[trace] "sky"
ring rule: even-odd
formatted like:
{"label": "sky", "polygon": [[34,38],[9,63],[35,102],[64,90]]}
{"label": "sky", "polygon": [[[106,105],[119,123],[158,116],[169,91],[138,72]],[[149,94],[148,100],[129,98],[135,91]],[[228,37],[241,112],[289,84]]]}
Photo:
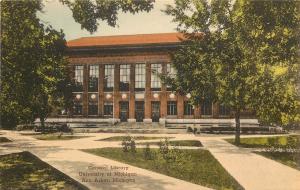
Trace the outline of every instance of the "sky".
{"label": "sky", "polygon": [[44,6],[43,13],[39,13],[38,15],[44,23],[47,23],[51,25],[57,30],[62,29],[66,36],[66,40],[70,40],[82,37],[95,36],[121,35],[136,34],[160,33],[175,32],[176,24],[170,21],[173,18],[160,11],[164,9],[166,4],[173,4],[173,0],[158,0],[154,3],[154,7],[149,13],[145,12],[142,12],[134,15],[129,13],[124,13],[120,12],[118,15],[117,27],[112,27],[108,26],[105,22],[99,22],[98,31],[92,34],[85,30],[81,28],[80,24],[76,23],[72,17],[72,13],[66,6],[61,4],[58,0],[44,0],[43,2]]}

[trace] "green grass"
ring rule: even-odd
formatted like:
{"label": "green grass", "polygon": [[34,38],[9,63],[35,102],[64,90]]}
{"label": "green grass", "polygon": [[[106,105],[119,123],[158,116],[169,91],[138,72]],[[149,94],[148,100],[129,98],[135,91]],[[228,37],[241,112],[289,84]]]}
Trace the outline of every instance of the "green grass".
{"label": "green grass", "polygon": [[[245,138],[241,138],[240,141],[240,147],[249,148],[266,148],[270,146],[273,146],[275,142],[284,147],[285,146],[287,145],[287,141],[288,137],[293,139],[298,142],[300,141],[300,135],[292,135],[288,136],[284,136],[268,137],[261,137]],[[234,139],[226,139],[226,141],[232,144],[235,144]]]}
{"label": "green grass", "polygon": [[81,136],[67,135],[51,134],[44,134],[42,135],[34,135],[34,139],[35,138],[39,140],[71,140],[75,139],[86,138],[90,136]]}
{"label": "green grass", "polygon": [[[200,141],[196,140],[171,140],[170,142],[169,140],[169,145],[174,146],[185,146],[198,147],[202,147],[202,145]],[[148,144],[151,145],[158,145],[161,143],[159,142],[143,142],[141,143],[136,143],[142,145]]]}
{"label": "green grass", "polygon": [[[154,140],[158,139],[171,138],[175,138],[173,137],[157,137],[141,136],[134,136],[134,138],[133,136],[134,140]],[[99,141],[122,141],[128,137],[129,136],[115,136],[106,138],[102,139],[97,140]]]}
{"label": "green grass", "polygon": [[294,152],[254,152],[256,153],[266,157],[274,160],[291,167],[296,169],[299,170],[300,170],[300,153]]}
{"label": "green grass", "polygon": [[174,160],[168,162],[163,159],[158,149],[151,149],[151,153],[154,158],[149,160],[150,159],[145,159],[143,149],[137,149],[137,152],[135,154],[131,153],[126,153],[122,151],[122,148],[104,148],[100,149],[88,149],[83,151],[94,154],[100,156],[119,161],[142,168],[157,172],[166,175],[187,181],[193,183],[209,187],[215,189],[243,189],[235,180],[232,176],[230,176],[227,172],[213,156],[206,150],[182,150],[178,149],[177,155],[181,155]]}
{"label": "green grass", "polygon": [[5,137],[0,137],[0,143],[11,142],[13,142]]}
{"label": "green grass", "polygon": [[22,152],[20,153],[16,153],[5,155],[0,155],[0,169],[1,173],[0,178],[1,189],[59,189],[73,189],[71,190],[88,189],[69,177],[41,160],[29,152]]}

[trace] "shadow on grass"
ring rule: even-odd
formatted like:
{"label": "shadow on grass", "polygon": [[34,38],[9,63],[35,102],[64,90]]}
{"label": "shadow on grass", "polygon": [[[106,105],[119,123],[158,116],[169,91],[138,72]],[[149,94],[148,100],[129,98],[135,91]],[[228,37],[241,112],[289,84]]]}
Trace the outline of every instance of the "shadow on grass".
{"label": "shadow on grass", "polygon": [[25,151],[26,152],[14,153],[0,156],[0,168],[1,172],[0,179],[1,188],[6,189],[62,189],[83,190],[87,189],[86,187],[51,166],[41,160],[29,152]]}
{"label": "shadow on grass", "polygon": [[12,141],[5,137],[0,137],[0,143],[12,142]]}

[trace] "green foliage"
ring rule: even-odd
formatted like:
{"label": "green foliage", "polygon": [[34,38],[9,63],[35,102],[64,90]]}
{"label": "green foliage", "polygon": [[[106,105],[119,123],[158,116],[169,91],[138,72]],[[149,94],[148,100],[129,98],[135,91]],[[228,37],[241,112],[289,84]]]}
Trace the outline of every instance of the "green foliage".
{"label": "green foliage", "polygon": [[[202,145],[200,141],[196,140],[170,140],[169,142],[168,140],[168,144],[172,146],[187,146],[202,147]],[[141,143],[137,143],[139,144],[143,144],[156,145],[160,146],[165,142],[143,142]]]}
{"label": "green foliage", "polygon": [[97,31],[98,27],[98,21],[105,21],[109,25],[113,27],[117,26],[118,13],[121,11],[126,13],[127,12],[134,14],[141,11],[145,11],[149,12],[153,8],[153,4],[154,0],[135,0],[131,1],[123,0],[95,0],[97,1],[89,0],[77,0],[73,1],[69,0],[60,0],[61,2],[69,7],[73,14],[73,19],[80,24],[82,29],[85,29],[92,33],[93,32]]}
{"label": "green foliage", "polygon": [[177,76],[174,80],[169,77],[162,77],[165,82],[170,84],[175,91],[184,94],[191,93],[193,105],[197,105],[207,99],[213,102],[217,101],[228,107],[233,111],[236,122],[236,138],[239,143],[240,113],[246,110],[252,109],[260,120],[267,124],[278,124],[282,125],[294,121],[299,117],[300,106],[296,88],[299,83],[299,53],[300,37],[299,28],[300,24],[299,7],[299,1],[248,1],[244,0],[232,1],[213,0],[209,2],[204,0],[175,0],[175,6],[168,5],[164,12],[173,17],[173,21],[178,24],[177,30],[185,35],[184,46],[172,55],[173,66],[177,71]]}
{"label": "green foliage", "polygon": [[153,159],[153,156],[151,152],[150,145],[151,144],[147,143],[144,149],[144,158],[145,160],[149,160]]}
{"label": "green foliage", "polygon": [[132,137],[129,135],[128,135],[124,137],[123,136],[122,145],[123,152],[129,152],[129,151],[134,154],[136,151],[136,146],[135,142],[134,137]]}
{"label": "green foliage", "polygon": [[[102,139],[99,140],[101,141],[123,141],[125,138],[126,140],[131,136],[129,135],[125,136],[114,136]],[[150,140],[161,139],[165,137],[161,137],[145,136],[134,136],[134,139],[137,140]],[[173,137],[167,137],[170,138],[175,138]]]}
{"label": "green foliage", "polygon": [[274,160],[291,167],[296,169],[299,170],[300,170],[300,153],[298,152],[256,152],[256,153],[266,157]]}
{"label": "green foliage", "polygon": [[39,140],[47,140],[45,141],[52,140],[71,140],[84,138],[91,137],[89,136],[77,136],[72,134],[68,135],[64,135],[61,131],[61,133],[52,134],[48,134],[36,135],[33,137]]}
{"label": "green foliage", "polygon": [[[71,82],[68,76],[67,62],[64,58],[65,42],[63,32],[54,30],[51,26],[46,25],[41,22],[37,16],[37,12],[42,12],[42,1],[38,0],[22,0],[18,1],[1,1],[1,39],[2,53],[1,61],[2,65],[1,70],[1,93],[0,97],[1,109],[1,123],[2,127],[12,128],[21,123],[29,123],[33,121],[39,116],[43,127],[44,121],[51,113],[57,113],[64,109],[66,110],[72,105]],[[83,28],[91,32],[95,32],[98,27],[98,21],[105,21],[111,26],[116,26],[118,11],[134,13],[141,11],[150,11],[153,7],[153,0],[128,1],[120,0],[115,1],[69,0],[59,0],[65,5],[69,7],[73,13],[73,16],[76,22],[80,23]]]}
{"label": "green foliage", "polygon": [[65,48],[65,43],[64,34],[55,30],[50,26],[45,25],[36,17],[37,12],[42,10],[41,1],[1,1],[1,38],[2,52],[1,61],[2,65],[1,76],[1,93],[0,97],[1,109],[1,125],[10,128],[20,123],[29,123],[33,121],[38,117],[44,120],[55,107],[64,107],[67,103],[68,98],[64,98],[69,90],[67,85],[69,81],[67,73],[67,63],[63,56]]}
{"label": "green foliage", "polygon": [[[265,148],[271,151],[279,151],[277,150],[284,151],[294,151],[298,149],[299,151],[300,147],[300,136],[298,135],[292,135],[288,136],[283,136],[263,137],[243,138],[241,140],[240,146],[247,148]],[[227,141],[234,144],[234,140],[232,139],[227,139]]]}
{"label": "green foliage", "polygon": [[160,141],[159,146],[159,151],[162,156],[165,160],[168,160],[169,156],[168,154],[169,152],[169,142],[167,138],[166,137],[164,141]]}
{"label": "green foliage", "polygon": [[130,143],[130,149],[131,153],[136,153],[136,146],[134,138],[131,138]]}

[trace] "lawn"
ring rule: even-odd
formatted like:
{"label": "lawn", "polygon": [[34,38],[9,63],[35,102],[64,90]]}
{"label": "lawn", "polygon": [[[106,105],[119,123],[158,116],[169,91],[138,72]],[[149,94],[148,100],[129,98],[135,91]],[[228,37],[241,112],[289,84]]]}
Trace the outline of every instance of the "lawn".
{"label": "lawn", "polygon": [[146,169],[193,183],[209,187],[215,189],[243,189],[235,180],[232,176],[230,176],[227,172],[213,156],[206,150],[187,150],[177,149],[176,158],[170,161],[166,161],[160,154],[158,149],[150,149],[153,156],[151,159],[146,159],[144,152],[144,149],[138,148],[136,153],[127,152],[123,152],[121,148],[103,148],[101,149],[88,149],[83,151],[115,160]]}
{"label": "lawn", "polygon": [[[294,168],[300,170],[300,151],[299,153],[300,145],[300,135],[290,135],[288,136],[266,137],[243,138],[241,138],[241,142],[240,146],[242,147],[249,148],[258,148],[265,149],[266,147],[266,150],[260,151],[256,151],[254,152],[263,156],[281,163]],[[234,139],[227,139],[227,141],[233,144],[234,144]],[[291,149],[295,151],[291,151],[288,149]]]}
{"label": "lawn", "polygon": [[22,152],[20,153],[16,153],[5,155],[0,155],[0,169],[1,173],[0,178],[1,189],[70,189],[74,190],[87,189],[87,188],[54,168],[41,160],[29,152]]}
{"label": "lawn", "polygon": [[[143,136],[133,136],[134,140],[153,140],[160,139],[169,138],[167,139],[171,138],[175,138],[173,137],[159,137]],[[113,137],[103,138],[105,139],[100,139],[97,141],[122,141],[127,138],[131,136],[114,136]]]}
{"label": "lawn", "polygon": [[[240,147],[249,148],[267,148],[276,144],[281,145],[282,147],[286,146],[288,142],[288,138],[292,139],[297,142],[299,143],[300,141],[300,135],[291,135],[289,136],[285,136],[267,137],[261,137],[245,138],[241,138],[240,141]],[[234,139],[226,139],[226,141],[232,144],[235,144]]]}
{"label": "lawn", "polygon": [[[169,140],[169,145],[174,146],[185,146],[198,147],[202,147],[202,145],[200,141],[196,140],[171,140],[170,142]],[[147,144],[152,145],[158,145],[162,142],[144,142],[140,143],[136,143],[139,145],[143,145]]]}
{"label": "lawn", "polygon": [[39,140],[72,140],[77,139],[91,137],[89,136],[84,136],[68,135],[52,134],[44,134],[40,135],[34,135],[34,139],[35,138]]}
{"label": "lawn", "polygon": [[254,152],[256,153],[266,157],[274,160],[291,167],[296,169],[299,170],[300,170],[300,153],[298,152]]}
{"label": "lawn", "polygon": [[11,142],[13,142],[5,137],[0,137],[0,143]]}

